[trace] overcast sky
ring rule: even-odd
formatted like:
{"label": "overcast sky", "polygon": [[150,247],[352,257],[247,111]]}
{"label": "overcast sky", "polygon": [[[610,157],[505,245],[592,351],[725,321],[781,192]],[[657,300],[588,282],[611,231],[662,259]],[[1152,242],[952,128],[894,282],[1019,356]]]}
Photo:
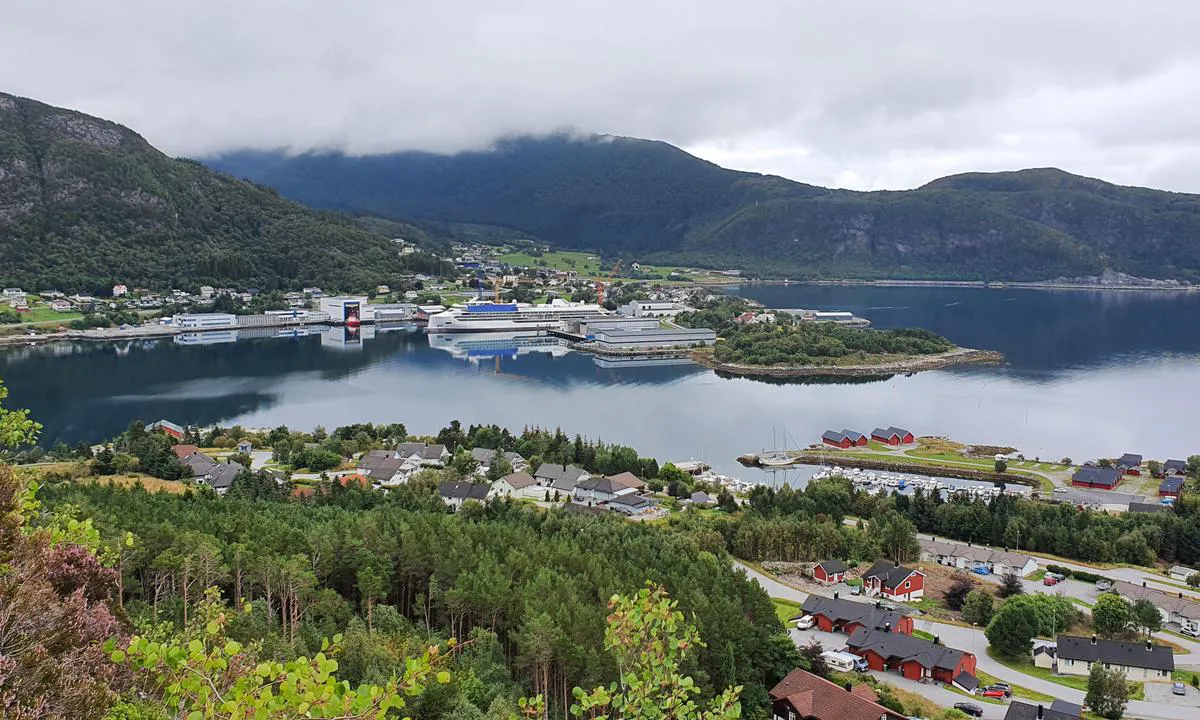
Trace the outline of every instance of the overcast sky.
{"label": "overcast sky", "polygon": [[862,189],[909,188],[953,172],[1051,166],[1124,183],[1200,193],[1200,2],[1105,0],[869,0],[550,1],[164,0],[0,0],[0,89],[120,121],[171,154],[196,156],[244,147],[337,148],[361,154],[415,148],[443,152],[484,147],[500,135],[572,129],[666,140],[728,167],[774,173],[815,184]]}

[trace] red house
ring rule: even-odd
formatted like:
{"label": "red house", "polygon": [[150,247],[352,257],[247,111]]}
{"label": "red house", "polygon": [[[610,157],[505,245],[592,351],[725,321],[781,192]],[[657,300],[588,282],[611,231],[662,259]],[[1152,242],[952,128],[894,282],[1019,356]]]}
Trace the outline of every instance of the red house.
{"label": "red house", "polygon": [[839,598],[836,591],[833,598],[811,595],[806,599],[802,606],[804,613],[813,617],[818,628],[825,632],[844,632],[850,635],[861,628],[875,629],[904,634],[911,634],[913,630],[913,618],[891,610],[886,610],[877,604],[853,601]]}
{"label": "red house", "polygon": [[1137,454],[1127,453],[1117,460],[1116,465],[1117,469],[1125,474],[1139,476],[1143,457]]}
{"label": "red house", "polygon": [[1182,491],[1184,483],[1184,479],[1180,477],[1172,476],[1163,479],[1159,486],[1158,495],[1161,497],[1168,497],[1179,498]]}
{"label": "red house", "polygon": [[847,568],[845,564],[841,560],[833,559],[824,562],[815,566],[813,572],[814,579],[818,582],[827,586],[843,582]]}
{"label": "red house", "polygon": [[1077,469],[1072,478],[1072,486],[1111,490],[1119,483],[1121,476],[1121,470],[1114,468],[1109,468],[1094,466],[1085,466]]}
{"label": "red house", "polygon": [[872,431],[871,435],[871,439],[890,445],[912,444],[915,440],[913,433],[902,428],[893,427],[885,428],[877,428]]}
{"label": "red house", "polygon": [[932,641],[911,636],[862,628],[851,635],[847,642],[848,651],[865,659],[872,670],[883,671],[894,671],[908,679],[916,681],[930,680],[950,684],[957,684],[972,691],[979,683],[975,677],[976,657],[971,653],[941,645],[936,639]]}
{"label": "red house", "polygon": [[886,560],[881,560],[874,565],[862,576],[864,592],[869,596],[882,597],[903,601],[914,600],[923,597],[924,573],[919,570],[908,568]]}
{"label": "red house", "polygon": [[826,431],[822,436],[822,441],[824,444],[845,449],[858,446],[864,447],[868,445],[868,439],[864,434],[844,429],[840,432],[831,430]]}
{"label": "red house", "polygon": [[147,429],[149,431],[160,431],[167,435],[176,439],[182,439],[185,433],[184,428],[176,424],[164,419],[151,424]]}
{"label": "red house", "polygon": [[797,667],[769,691],[773,718],[791,720],[907,720],[906,716],[877,704],[877,695],[867,685],[839,685]]}

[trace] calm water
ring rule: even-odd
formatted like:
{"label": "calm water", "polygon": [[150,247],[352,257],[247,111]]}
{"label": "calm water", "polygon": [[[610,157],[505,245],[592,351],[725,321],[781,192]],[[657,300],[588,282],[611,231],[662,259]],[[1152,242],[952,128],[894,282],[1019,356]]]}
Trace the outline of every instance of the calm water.
{"label": "calm water", "polygon": [[742,452],[814,442],[825,428],[869,430],[876,425],[901,425],[919,434],[943,434],[968,442],[1014,445],[1030,456],[1085,458],[1138,451],[1154,458],[1200,453],[1200,294],[1012,291],[969,289],[760,286],[742,288],[741,293],[775,307],[850,310],[882,327],[923,326],[947,336],[962,346],[1002,350],[1010,362],[1000,368],[966,367],[866,383],[771,384],[743,379],[723,379],[697,366],[601,367],[592,357],[554,348],[533,348],[519,354],[478,349],[446,351],[421,332],[389,331],[348,344],[341,330],[304,337],[247,339],[208,345],[183,345],[172,340],[18,348],[0,352],[0,376],[11,389],[10,406],[29,407],[45,427],[46,442],[95,440],[118,434],[132,419],[308,428],[362,421],[403,421],[412,432],[432,432],[456,417],[466,423],[499,423],[518,431],[525,425],[561,426],[569,432],[627,444],[663,460],[701,458],[730,474],[750,475],[733,461]]}

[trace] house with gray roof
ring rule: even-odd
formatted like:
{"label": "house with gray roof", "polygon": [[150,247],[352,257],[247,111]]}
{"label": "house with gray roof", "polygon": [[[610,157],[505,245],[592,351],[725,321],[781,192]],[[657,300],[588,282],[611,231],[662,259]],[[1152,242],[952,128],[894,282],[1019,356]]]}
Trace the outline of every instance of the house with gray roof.
{"label": "house with gray roof", "polygon": [[1170,592],[1148,587],[1145,583],[1139,585],[1120,580],[1114,582],[1110,591],[1132,602],[1142,599],[1150,601],[1158,609],[1164,624],[1177,623],[1181,630],[1200,631],[1200,603],[1182,592]]}
{"label": "house with gray roof", "polygon": [[539,485],[536,479],[527,473],[523,472],[515,472],[497,480],[491,485],[490,497],[503,497],[522,498],[538,500],[544,500],[547,489]]}
{"label": "house with gray roof", "polygon": [[542,486],[555,489],[561,492],[572,493],[578,484],[590,476],[587,472],[577,466],[554,463],[543,463],[534,471],[534,476]]}
{"label": "house with gray roof", "polygon": [[1175,459],[1164,461],[1162,468],[1162,472],[1166,475],[1182,475],[1186,474],[1187,466],[1186,461]]}
{"label": "house with gray roof", "polygon": [[976,658],[972,653],[943,645],[939,642],[909,635],[860,627],[852,633],[847,641],[847,649],[852,653],[866,659],[871,669],[879,671],[892,670],[911,680],[953,683],[972,690],[979,684],[975,676]]}
{"label": "house with gray roof", "polygon": [[463,482],[444,482],[439,484],[439,495],[444,503],[456,512],[467,501],[485,502],[488,496],[489,486]]}
{"label": "house with gray roof", "polygon": [[996,549],[971,543],[964,543],[920,537],[919,542],[922,560],[967,570],[983,567],[993,574],[1002,575],[1010,572],[1023,577],[1035,571],[1039,565],[1033,557],[1003,549]]}
{"label": "house with gray roof", "polygon": [[647,497],[635,494],[627,494],[618,496],[604,504],[607,509],[632,516],[651,511],[658,506],[657,501]]}
{"label": "house with gray roof", "polygon": [[604,476],[599,476],[588,478],[576,484],[574,492],[576,499],[580,501],[591,501],[595,503],[607,502],[621,495],[626,495],[636,493],[634,488],[626,485]]}
{"label": "house with gray roof", "polygon": [[1094,664],[1103,663],[1104,667],[1119,669],[1130,681],[1169,682],[1175,666],[1172,649],[1163,645],[1155,645],[1150,642],[1124,642],[1104,639],[1059,635],[1056,640],[1057,672],[1065,675],[1088,676]]}
{"label": "house with gray roof", "polygon": [[1013,699],[1009,704],[1003,720],[1079,720],[1082,716],[1082,707],[1060,700],[1055,700],[1051,706],[1047,707],[1043,704],[1034,704]]}

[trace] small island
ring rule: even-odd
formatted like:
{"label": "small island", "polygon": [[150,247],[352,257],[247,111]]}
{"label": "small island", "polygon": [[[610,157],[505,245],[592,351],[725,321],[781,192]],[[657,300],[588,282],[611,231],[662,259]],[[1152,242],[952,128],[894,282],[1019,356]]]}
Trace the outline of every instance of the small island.
{"label": "small island", "polygon": [[711,327],[719,333],[715,346],[695,349],[692,357],[698,362],[719,372],[748,377],[878,376],[937,369],[965,363],[997,363],[1004,359],[998,352],[957,347],[949,340],[927,330],[918,328],[887,330],[870,329],[829,322],[804,320],[781,313],[755,313],[745,301],[737,298],[719,298],[694,312],[681,315],[676,320],[686,327]]}

